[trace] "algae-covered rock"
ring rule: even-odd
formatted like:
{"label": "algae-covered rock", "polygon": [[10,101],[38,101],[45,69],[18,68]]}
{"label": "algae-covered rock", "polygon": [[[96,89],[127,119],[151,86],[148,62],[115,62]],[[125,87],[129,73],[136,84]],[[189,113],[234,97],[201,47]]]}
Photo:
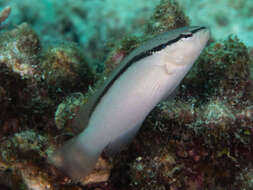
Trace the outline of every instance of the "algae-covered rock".
{"label": "algae-covered rock", "polygon": [[61,104],[59,104],[55,113],[55,123],[58,130],[64,130],[62,131],[73,133],[79,130],[74,128],[73,123],[76,118],[79,111],[80,111],[80,107],[87,103],[87,96],[85,96],[81,93],[74,93],[67,97],[66,98]]}
{"label": "algae-covered rock", "polygon": [[[81,91],[85,92],[93,82],[94,76],[83,55],[81,55],[79,47],[72,44],[46,47],[42,47],[38,35],[33,30],[29,24],[24,23],[8,30],[4,30],[0,32],[0,105],[1,109],[0,116],[0,147],[1,151],[0,158],[1,167],[0,172],[0,183],[13,189],[53,189],[53,182],[56,181],[52,173],[55,169],[47,163],[47,158],[57,145],[58,137],[54,138],[57,132],[57,129],[54,122],[54,113],[59,102],[63,100],[65,95],[77,91]],[[56,78],[58,82],[53,83]],[[61,184],[56,182],[56,186]],[[72,188],[77,188],[74,184]]]}
{"label": "algae-covered rock", "polygon": [[44,81],[48,84],[50,88],[58,88],[62,90],[67,89],[75,89],[73,88],[80,89],[87,89],[87,85],[93,83],[93,75],[91,71],[80,50],[77,45],[72,43],[64,44],[58,46],[50,47],[47,50],[43,55],[44,59],[41,62],[42,78],[43,76]]}
{"label": "algae-covered rock", "polygon": [[0,73],[1,99],[0,104],[2,111],[0,115],[0,123],[2,126],[0,130],[1,131],[0,136],[9,135],[19,131],[25,128],[31,128],[34,124],[38,122],[40,126],[46,126],[45,121],[38,115],[48,116],[52,110],[48,109],[47,108],[54,104],[47,94],[46,89],[42,87],[39,64],[40,43],[37,35],[28,24],[24,23],[9,31],[0,32]]}
{"label": "algae-covered rock", "polygon": [[0,61],[1,65],[4,65],[11,69],[13,72],[18,74],[24,78],[32,78],[38,74],[37,63],[38,65],[38,53],[40,49],[40,42],[38,37],[36,34],[28,24],[25,23],[20,25],[16,28],[10,31],[2,33],[0,37],[0,48],[1,52],[0,57]]}
{"label": "algae-covered rock", "polygon": [[38,36],[28,24],[24,23],[11,30],[1,32],[0,35],[0,90],[0,104],[4,111],[0,115],[1,119],[0,122],[4,127],[1,128],[2,133],[0,136],[11,133],[12,130],[16,132],[24,127],[29,128],[35,124],[39,124],[43,128],[52,124],[53,120],[49,121],[45,118],[52,116],[56,105],[61,101],[64,95],[73,91],[80,90],[86,91],[89,85],[93,82],[93,75],[91,70],[77,46],[72,44],[50,47],[44,50],[41,46]]}
{"label": "algae-covered rock", "polygon": [[157,33],[168,31],[168,30],[183,27],[189,25],[189,20],[187,16],[184,13],[182,9],[179,5],[177,1],[173,0],[161,0],[159,5],[157,6],[153,15],[148,23],[147,22],[146,29],[146,34],[159,34]]}

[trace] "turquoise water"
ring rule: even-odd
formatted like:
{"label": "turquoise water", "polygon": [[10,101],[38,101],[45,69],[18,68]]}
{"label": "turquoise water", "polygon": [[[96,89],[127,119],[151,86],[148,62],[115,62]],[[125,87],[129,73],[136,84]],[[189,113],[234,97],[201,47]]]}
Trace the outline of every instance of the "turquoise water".
{"label": "turquoise water", "polygon": [[[43,34],[43,38],[60,39],[68,39],[79,42],[84,45],[91,38],[95,35],[100,38],[103,42],[109,39],[121,38],[122,32],[127,34],[140,32],[140,27],[149,18],[154,8],[159,2],[159,0],[136,0],[135,2],[123,0],[108,0],[104,1],[96,0],[91,1],[87,0],[76,0],[78,1],[64,0],[60,1],[54,0],[42,0],[35,3],[31,0],[25,0],[21,1],[17,0],[1,0],[1,7],[8,5],[13,7],[9,22],[14,24],[18,24],[25,21],[33,25],[38,33]],[[253,26],[253,18],[252,14],[253,4],[251,0],[197,0],[193,1],[189,0],[178,0],[191,20],[192,25],[206,25],[211,27],[215,39],[221,39],[231,34],[236,34],[249,46],[253,45],[252,39],[250,36]]]}

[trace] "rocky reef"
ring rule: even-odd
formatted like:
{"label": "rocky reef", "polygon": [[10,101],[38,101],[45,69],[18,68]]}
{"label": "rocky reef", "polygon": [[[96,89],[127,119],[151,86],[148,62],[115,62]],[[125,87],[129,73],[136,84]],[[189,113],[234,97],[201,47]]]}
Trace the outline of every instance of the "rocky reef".
{"label": "rocky reef", "polygon": [[43,44],[53,44],[56,42],[74,42],[79,44],[85,52],[86,59],[88,59],[91,64],[101,64],[102,66],[101,60],[105,59],[109,50],[107,46],[108,41],[113,42],[128,34],[136,33],[134,34],[142,33],[144,24],[152,14],[154,7],[159,4],[159,0],[135,0],[134,4],[130,1],[120,0],[96,0],[92,1],[76,0],[75,1],[69,0],[57,1],[59,0],[40,0],[35,4],[30,0],[11,0],[0,0],[0,7],[11,6],[12,8],[12,13],[9,22],[6,26],[13,25],[18,25],[24,21],[30,24],[39,36]]}
{"label": "rocky reef", "polygon": [[[39,37],[27,23],[23,23],[10,30],[2,30],[0,34],[0,105],[1,109],[0,118],[0,136],[1,146],[0,165],[0,184],[3,184],[13,189],[31,189],[35,188],[42,189],[53,189],[49,182],[51,179],[45,165],[50,148],[56,144],[54,137],[57,131],[54,120],[54,114],[59,103],[62,102],[66,95],[73,92],[82,90],[85,92],[94,80],[94,76],[92,69],[80,52],[80,47],[73,43],[67,44],[58,44],[44,48],[41,45]],[[4,10],[0,13],[3,22],[7,19],[8,15],[6,12],[9,8]]]}
{"label": "rocky reef", "polygon": [[[111,52],[104,63],[103,72],[98,71],[91,65],[80,47],[73,43],[64,43],[47,46],[43,46],[36,32],[26,23],[21,24],[12,29],[0,31],[0,152],[0,188],[12,189],[65,190],[79,190],[83,189],[110,190],[138,189],[147,190],[153,189],[160,190],[192,190],[213,189],[222,190],[241,189],[250,190],[253,186],[252,180],[253,170],[252,164],[253,148],[253,104],[252,51],[248,48],[235,36],[227,36],[221,41],[211,41],[201,55],[189,74],[185,78],[181,84],[175,99],[169,99],[157,105],[147,118],[137,136],[131,144],[114,157],[108,158],[102,156],[99,160],[93,173],[76,184],[47,160],[53,151],[67,140],[79,133],[81,129],[76,129],[72,122],[77,118],[81,106],[87,103],[89,98],[108,75],[131,50],[138,46],[145,40],[163,31],[188,25],[190,21],[176,2],[172,0],[161,0],[150,20],[143,29],[143,36],[127,36],[111,48]],[[5,11],[3,15],[0,20],[4,21],[9,16]]]}

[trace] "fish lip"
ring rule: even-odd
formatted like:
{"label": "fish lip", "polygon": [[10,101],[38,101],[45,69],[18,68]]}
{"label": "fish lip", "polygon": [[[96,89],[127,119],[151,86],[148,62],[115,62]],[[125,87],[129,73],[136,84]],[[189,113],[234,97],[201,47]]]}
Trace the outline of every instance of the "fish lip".
{"label": "fish lip", "polygon": [[210,27],[206,26],[203,27],[204,32],[208,33],[209,35],[210,37],[211,35],[211,31]]}
{"label": "fish lip", "polygon": [[199,28],[194,30],[196,31],[194,32],[201,32],[202,33],[201,36],[205,36],[205,39],[209,40],[211,36],[211,31],[210,27],[206,26],[199,26]]}
{"label": "fish lip", "polygon": [[208,27],[207,26],[204,30],[204,32],[207,36],[208,39],[210,39],[211,35],[211,29]]}

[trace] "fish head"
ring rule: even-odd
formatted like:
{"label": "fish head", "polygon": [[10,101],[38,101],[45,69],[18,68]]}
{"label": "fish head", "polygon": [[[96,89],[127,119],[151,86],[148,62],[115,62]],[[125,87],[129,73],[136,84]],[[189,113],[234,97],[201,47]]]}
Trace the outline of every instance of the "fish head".
{"label": "fish head", "polygon": [[184,27],[177,31],[178,33],[177,37],[170,41],[167,45],[163,50],[164,56],[163,58],[165,59],[164,63],[165,63],[167,67],[174,66],[182,66],[191,67],[192,65],[196,60],[199,56],[203,49],[206,45],[210,37],[210,31],[208,28],[204,27]]}

